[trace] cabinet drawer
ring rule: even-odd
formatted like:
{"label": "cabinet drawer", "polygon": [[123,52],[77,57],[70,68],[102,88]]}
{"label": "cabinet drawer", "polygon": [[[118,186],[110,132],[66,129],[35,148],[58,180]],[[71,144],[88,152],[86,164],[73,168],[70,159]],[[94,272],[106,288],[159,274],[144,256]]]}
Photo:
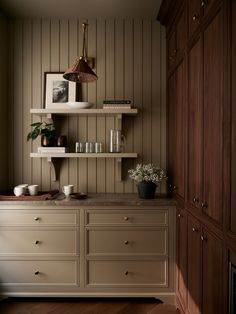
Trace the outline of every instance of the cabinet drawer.
{"label": "cabinet drawer", "polygon": [[27,254],[27,253],[32,254],[53,253],[70,254],[76,254],[76,231],[62,230],[57,231],[33,230],[22,230],[0,229],[0,254],[18,254],[22,253]]}
{"label": "cabinet drawer", "polygon": [[76,283],[77,263],[76,261],[0,261],[0,270],[1,268],[0,277],[0,283],[21,284],[25,284],[30,283],[32,284],[53,283],[57,284],[62,283],[66,284],[71,283],[71,284]]}
{"label": "cabinet drawer", "polygon": [[74,211],[67,212],[63,211],[58,211],[36,210],[0,210],[0,225],[38,225],[36,226],[43,225],[58,225],[56,224],[65,225],[76,225],[76,212]]}
{"label": "cabinet drawer", "polygon": [[142,286],[154,285],[159,286],[167,286],[167,266],[165,260],[158,260],[148,261],[150,260],[138,261],[125,260],[117,261],[103,261],[105,260],[97,261],[99,260],[94,261],[90,260],[88,263],[89,273],[87,282],[89,285],[93,285],[100,286],[98,285],[119,286],[131,285]]}
{"label": "cabinet drawer", "polygon": [[168,210],[144,210],[140,211],[130,210],[119,210],[115,211],[103,210],[105,211],[99,210],[88,210],[86,213],[86,225],[113,225],[111,224],[123,225],[167,225],[168,221]]}
{"label": "cabinet drawer", "polygon": [[154,254],[163,255],[167,254],[167,230],[164,228],[157,230],[95,230],[91,230],[87,231],[87,253],[90,254]]}

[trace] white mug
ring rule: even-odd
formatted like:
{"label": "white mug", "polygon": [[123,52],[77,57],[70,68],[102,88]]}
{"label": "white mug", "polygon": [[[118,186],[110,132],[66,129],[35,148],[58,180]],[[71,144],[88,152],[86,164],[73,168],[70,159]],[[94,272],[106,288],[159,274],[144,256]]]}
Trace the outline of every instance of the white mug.
{"label": "white mug", "polygon": [[23,188],[24,191],[23,192],[24,195],[27,194],[28,186],[28,184],[21,184],[16,186],[19,187]]}
{"label": "white mug", "polygon": [[62,192],[66,195],[64,196],[68,196],[73,193],[74,185],[66,185],[62,187]]}
{"label": "white mug", "polygon": [[24,191],[25,191],[23,186],[18,186],[14,187],[13,191],[15,195],[15,196],[19,196],[24,195]]}
{"label": "white mug", "polygon": [[39,186],[40,185],[29,185],[28,188],[29,194],[32,196],[34,196],[38,194]]}

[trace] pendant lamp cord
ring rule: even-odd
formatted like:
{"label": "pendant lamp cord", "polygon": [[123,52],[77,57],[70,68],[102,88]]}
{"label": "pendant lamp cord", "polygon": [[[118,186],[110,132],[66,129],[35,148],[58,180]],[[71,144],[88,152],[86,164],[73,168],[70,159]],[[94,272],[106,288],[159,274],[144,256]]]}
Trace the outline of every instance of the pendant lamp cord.
{"label": "pendant lamp cord", "polygon": [[82,52],[82,56],[85,61],[87,61],[87,50],[86,35],[86,29],[88,24],[84,23],[82,23],[83,29],[83,45]]}

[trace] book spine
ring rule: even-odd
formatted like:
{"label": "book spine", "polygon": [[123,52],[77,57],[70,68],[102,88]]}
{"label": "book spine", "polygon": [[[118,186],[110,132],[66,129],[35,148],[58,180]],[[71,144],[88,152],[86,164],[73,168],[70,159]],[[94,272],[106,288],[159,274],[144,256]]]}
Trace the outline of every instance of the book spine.
{"label": "book spine", "polygon": [[127,104],[103,104],[103,108],[117,108],[115,109],[119,108],[119,109],[121,108],[126,109],[130,109],[131,107],[131,105]]}
{"label": "book spine", "polygon": [[131,104],[131,100],[105,100],[104,99],[103,104]]}

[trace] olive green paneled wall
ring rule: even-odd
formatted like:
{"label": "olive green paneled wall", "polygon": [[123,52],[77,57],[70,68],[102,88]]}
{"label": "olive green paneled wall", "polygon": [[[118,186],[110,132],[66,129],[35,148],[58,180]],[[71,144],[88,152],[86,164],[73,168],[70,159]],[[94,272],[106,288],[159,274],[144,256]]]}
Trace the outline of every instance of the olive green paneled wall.
{"label": "olive green paneled wall", "polygon": [[[126,117],[123,121],[123,132],[126,137],[126,152],[137,152],[140,157],[136,160],[124,160],[123,169],[125,180],[121,182],[116,181],[115,164],[114,159],[62,159],[58,181],[51,181],[50,167],[46,160],[30,158],[30,151],[36,151],[39,141],[27,143],[26,138],[31,123],[40,119],[30,115],[30,108],[43,108],[43,93],[44,71],[63,71],[75,61],[76,56],[81,54],[82,40],[82,20],[12,20],[10,24],[11,91],[10,108],[10,117],[12,133],[10,135],[10,186],[20,183],[30,183],[39,184],[42,190],[58,188],[68,183],[74,184],[77,191],[104,193],[123,192],[127,193],[137,191],[134,182],[127,178],[127,170],[139,162],[147,163],[152,162],[166,168],[166,104],[165,83],[166,79],[165,40],[164,30],[158,22],[149,20],[88,20],[88,55],[96,58],[96,66],[95,70],[99,78],[96,83],[82,84],[83,99],[94,103],[96,108],[101,108],[104,99],[131,99],[135,107],[139,108],[139,114],[134,117]],[[74,149],[74,141],[100,141],[107,145],[109,129],[114,128],[115,121],[113,117],[68,117],[60,119],[61,133],[68,136],[70,148]],[[162,192],[166,190],[163,186]]]}

